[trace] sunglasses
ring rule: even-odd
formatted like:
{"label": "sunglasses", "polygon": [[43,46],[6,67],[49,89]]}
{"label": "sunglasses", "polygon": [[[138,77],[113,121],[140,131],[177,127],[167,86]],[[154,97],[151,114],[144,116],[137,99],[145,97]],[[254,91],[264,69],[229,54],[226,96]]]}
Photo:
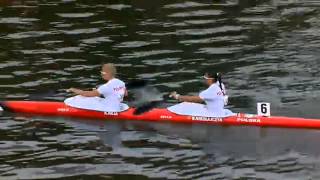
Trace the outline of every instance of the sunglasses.
{"label": "sunglasses", "polygon": [[207,80],[212,79],[214,78],[207,77],[206,75],[205,75],[202,77]]}

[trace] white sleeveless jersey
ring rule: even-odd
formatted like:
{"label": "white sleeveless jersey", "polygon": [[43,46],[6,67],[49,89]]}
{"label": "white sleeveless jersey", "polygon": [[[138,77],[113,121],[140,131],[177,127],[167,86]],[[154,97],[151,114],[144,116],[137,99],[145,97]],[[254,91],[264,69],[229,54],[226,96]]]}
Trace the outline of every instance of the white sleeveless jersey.
{"label": "white sleeveless jersey", "polygon": [[223,92],[219,86],[219,82],[212,84],[209,88],[201,92],[200,91],[199,97],[203,100],[205,101],[206,107],[208,110],[217,116],[223,116],[225,113],[224,105],[225,105],[224,95],[226,94],[226,91],[223,83],[222,86]]}
{"label": "white sleeveless jersey", "polygon": [[106,101],[105,100],[105,105],[111,110],[118,111],[120,107],[120,105],[123,100],[125,93],[126,89],[125,84],[124,82],[116,78],[109,80],[107,83],[99,87],[97,90],[101,95],[103,95]]}

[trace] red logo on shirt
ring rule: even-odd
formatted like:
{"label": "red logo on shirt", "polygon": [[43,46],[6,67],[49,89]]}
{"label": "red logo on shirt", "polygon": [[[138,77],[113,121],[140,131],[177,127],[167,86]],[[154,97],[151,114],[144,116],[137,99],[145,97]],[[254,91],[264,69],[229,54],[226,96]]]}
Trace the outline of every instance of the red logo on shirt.
{"label": "red logo on shirt", "polygon": [[117,87],[112,89],[115,91],[120,91],[125,89],[125,87]]}

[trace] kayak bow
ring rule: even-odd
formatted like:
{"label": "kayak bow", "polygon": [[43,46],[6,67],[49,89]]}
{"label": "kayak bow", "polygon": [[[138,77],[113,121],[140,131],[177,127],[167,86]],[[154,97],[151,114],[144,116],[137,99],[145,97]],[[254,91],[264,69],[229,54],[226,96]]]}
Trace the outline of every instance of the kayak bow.
{"label": "kayak bow", "polygon": [[320,119],[312,119],[288,117],[275,116],[267,117],[249,114],[239,113],[233,116],[222,118],[218,118],[199,116],[179,115],[171,112],[164,108],[155,108],[150,111],[140,115],[134,115],[135,108],[131,108],[123,112],[104,112],[74,108],[66,105],[62,102],[31,101],[5,101],[0,103],[0,106],[6,111],[21,113],[25,113],[37,115],[56,116],[71,117],[100,119],[111,120],[137,120],[141,121],[164,122],[198,123],[202,123],[220,125],[238,125],[261,126],[298,128],[320,128]]}

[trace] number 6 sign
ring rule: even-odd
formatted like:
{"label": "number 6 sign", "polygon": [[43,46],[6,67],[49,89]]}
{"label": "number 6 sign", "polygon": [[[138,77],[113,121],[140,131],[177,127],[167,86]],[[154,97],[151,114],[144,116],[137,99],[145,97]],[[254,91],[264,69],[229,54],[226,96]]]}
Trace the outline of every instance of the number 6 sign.
{"label": "number 6 sign", "polygon": [[270,111],[270,103],[262,102],[258,103],[257,104],[257,114],[260,116],[270,116],[271,112]]}

